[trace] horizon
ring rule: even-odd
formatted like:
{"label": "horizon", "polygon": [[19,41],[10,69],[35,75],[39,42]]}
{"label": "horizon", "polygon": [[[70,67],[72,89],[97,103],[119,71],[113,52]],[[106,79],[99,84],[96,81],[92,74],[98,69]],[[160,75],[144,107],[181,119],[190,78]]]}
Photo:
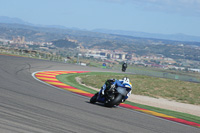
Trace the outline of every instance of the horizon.
{"label": "horizon", "polygon": [[[98,28],[89,30],[87,29],[83,29],[76,27],[67,27],[63,25],[50,25],[40,24],[36,24],[29,22],[23,20],[23,19],[15,17],[1,16],[0,17],[0,18],[3,17],[14,20],[14,19],[18,19],[17,20],[22,22],[26,25],[30,25],[30,24],[34,26],[51,26],[49,27],[53,26],[57,26],[57,28],[61,27],[60,28],[64,27],[62,28],[74,29],[83,30],[90,31],[99,30],[103,30],[118,31],[124,31],[133,32],[131,31],[136,32],[141,32],[141,33],[144,31],[140,31],[126,30],[115,29],[113,30],[114,29],[102,28]],[[23,23],[15,22],[7,22],[5,23],[12,24],[21,24]],[[175,33],[173,35],[178,34],[182,34],[185,35],[190,36],[190,35],[182,33]],[[154,34],[163,34],[165,33],[151,33]],[[152,34],[148,32],[147,32],[143,32],[145,33]],[[164,34],[166,35],[171,35],[173,34]],[[191,36],[193,36],[192,34]]]}
{"label": "horizon", "polygon": [[77,28],[83,30],[87,30],[104,29],[113,30],[130,31],[141,32],[157,34],[181,34],[193,36],[200,36],[199,24],[200,22],[200,0],[183,0],[185,1],[177,0],[165,0],[161,1],[157,0],[143,0],[139,1],[133,0],[70,0],[45,0],[41,1],[37,0],[31,1],[20,0],[16,1],[12,0],[2,1],[0,7],[0,16],[6,16],[12,18],[18,18],[26,22],[31,23],[37,25],[50,25],[63,26],[67,28]]}

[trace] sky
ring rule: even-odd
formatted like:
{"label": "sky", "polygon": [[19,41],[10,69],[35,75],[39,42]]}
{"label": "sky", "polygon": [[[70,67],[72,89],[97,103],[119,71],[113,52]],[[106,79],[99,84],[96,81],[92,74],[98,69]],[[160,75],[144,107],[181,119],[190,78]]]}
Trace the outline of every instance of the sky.
{"label": "sky", "polygon": [[77,28],[89,30],[98,29],[122,30],[131,31],[135,31],[152,33],[171,34],[179,34],[179,33],[196,36],[200,36],[200,0],[0,0],[0,16],[6,16],[14,18],[19,18],[27,22],[35,24],[48,25],[61,25],[70,28]]}

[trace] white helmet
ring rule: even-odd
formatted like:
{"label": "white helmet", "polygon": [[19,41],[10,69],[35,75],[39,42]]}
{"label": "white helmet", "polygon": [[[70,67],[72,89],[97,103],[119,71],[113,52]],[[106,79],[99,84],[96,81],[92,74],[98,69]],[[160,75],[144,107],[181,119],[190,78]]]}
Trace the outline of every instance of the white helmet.
{"label": "white helmet", "polygon": [[129,78],[125,77],[121,80],[123,80],[123,84],[127,83],[128,85],[130,81]]}
{"label": "white helmet", "polygon": [[130,88],[132,88],[132,86],[130,82],[129,78],[125,77],[121,80],[123,80],[123,83],[122,83],[125,87]]}

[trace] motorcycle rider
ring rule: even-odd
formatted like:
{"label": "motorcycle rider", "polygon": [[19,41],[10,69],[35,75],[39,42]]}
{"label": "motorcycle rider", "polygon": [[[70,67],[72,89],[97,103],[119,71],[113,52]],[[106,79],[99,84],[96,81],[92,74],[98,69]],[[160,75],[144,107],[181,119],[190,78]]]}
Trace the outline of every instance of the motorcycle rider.
{"label": "motorcycle rider", "polygon": [[127,98],[131,95],[132,89],[132,85],[129,79],[130,78],[125,77],[124,78],[120,80],[112,79],[108,79],[103,86],[102,88],[101,86],[101,89],[99,93],[99,96],[102,97],[102,101],[106,99],[104,97],[106,92],[111,88],[117,87],[121,87],[125,88],[128,92],[127,96],[121,101],[123,102],[127,99],[129,99]]}
{"label": "motorcycle rider", "polygon": [[127,68],[127,63],[125,61],[122,65],[122,71],[124,71],[125,72]]}

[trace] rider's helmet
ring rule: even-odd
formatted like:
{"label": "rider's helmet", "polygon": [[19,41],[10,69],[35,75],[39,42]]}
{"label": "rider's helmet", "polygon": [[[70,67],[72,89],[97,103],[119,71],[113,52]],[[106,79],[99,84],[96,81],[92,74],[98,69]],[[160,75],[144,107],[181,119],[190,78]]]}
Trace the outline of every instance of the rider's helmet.
{"label": "rider's helmet", "polygon": [[123,67],[127,67],[127,62],[125,60],[122,65]]}
{"label": "rider's helmet", "polygon": [[123,80],[123,83],[122,83],[124,86],[128,88],[132,88],[132,86],[128,77],[124,77],[122,80]]}
{"label": "rider's helmet", "polygon": [[123,80],[123,85],[125,83],[129,83],[130,81],[128,77],[125,77],[121,80]]}

